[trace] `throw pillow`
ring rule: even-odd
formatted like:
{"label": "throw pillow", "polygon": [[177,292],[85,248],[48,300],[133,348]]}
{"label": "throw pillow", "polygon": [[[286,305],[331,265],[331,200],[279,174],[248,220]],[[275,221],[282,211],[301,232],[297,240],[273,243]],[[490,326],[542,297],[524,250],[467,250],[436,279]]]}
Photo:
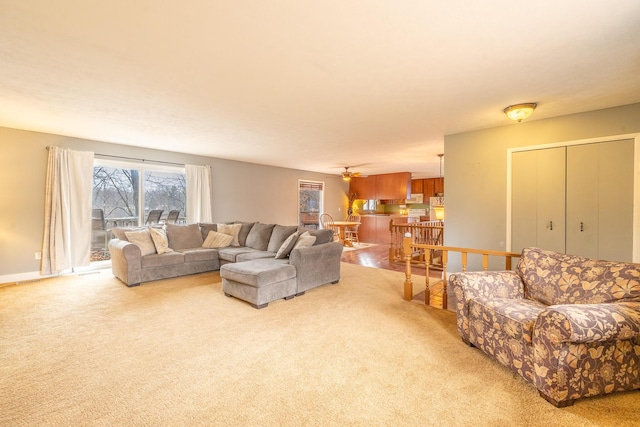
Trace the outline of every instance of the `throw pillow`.
{"label": "throw pillow", "polygon": [[230,245],[233,240],[233,236],[215,231],[210,231],[202,246],[204,248],[217,248],[226,247]]}
{"label": "throw pillow", "polygon": [[291,226],[275,225],[271,234],[268,245],[267,251],[271,252],[276,253],[282,245],[283,242],[291,235],[297,231],[297,226]]}
{"label": "throw pillow", "polygon": [[233,239],[230,246],[239,246],[239,242],[238,237],[242,224],[229,224],[217,223],[217,231],[225,234],[233,236]]}
{"label": "throw pillow", "polygon": [[142,229],[144,230],[133,231],[129,231],[125,232],[126,237],[129,242],[134,244],[140,248],[142,256],[148,255],[156,253],[156,249],[151,237],[150,233],[148,229]]}
{"label": "throw pillow", "polygon": [[213,223],[199,223],[201,233],[203,241],[207,238],[210,231],[218,231],[217,228],[217,224]]}
{"label": "throw pillow", "polygon": [[153,227],[148,229],[156,250],[158,254],[161,254],[174,251],[168,246],[168,241],[166,233],[164,229],[160,228],[153,228]]}
{"label": "throw pillow", "polygon": [[305,232],[299,236],[292,250],[295,249],[300,248],[304,248],[313,246],[314,242],[316,241],[316,237],[311,235],[309,232]]}
{"label": "throw pillow", "polygon": [[287,257],[297,242],[298,237],[298,233],[296,232],[287,237],[278,250],[275,257],[277,259],[283,259]]}

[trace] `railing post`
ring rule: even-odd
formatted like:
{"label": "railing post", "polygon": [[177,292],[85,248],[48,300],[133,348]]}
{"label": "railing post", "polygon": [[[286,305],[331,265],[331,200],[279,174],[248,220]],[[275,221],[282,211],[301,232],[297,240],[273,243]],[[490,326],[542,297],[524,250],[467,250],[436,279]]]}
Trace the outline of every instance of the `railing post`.
{"label": "railing post", "polygon": [[443,249],[442,254],[442,263],[443,267],[442,272],[442,308],[447,310],[447,277],[446,273],[448,260],[448,250]]}
{"label": "railing post", "polygon": [[412,254],[411,247],[411,237],[403,237],[403,247],[406,266],[405,274],[406,278],[404,284],[404,300],[410,301],[413,297],[413,286],[411,278],[411,258]]}

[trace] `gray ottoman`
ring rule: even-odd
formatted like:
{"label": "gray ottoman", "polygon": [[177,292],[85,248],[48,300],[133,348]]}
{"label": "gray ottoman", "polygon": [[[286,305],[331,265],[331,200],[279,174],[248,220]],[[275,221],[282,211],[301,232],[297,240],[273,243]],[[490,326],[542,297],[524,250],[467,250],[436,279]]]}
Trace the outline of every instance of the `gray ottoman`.
{"label": "gray ottoman", "polygon": [[232,296],[248,302],[254,307],[259,309],[267,306],[269,302],[282,298],[288,300],[295,296],[297,287],[296,276],[296,268],[288,263],[287,260],[277,260],[273,258],[267,259],[257,259],[249,261],[225,264],[220,267],[220,274],[222,281],[222,289],[226,296]]}

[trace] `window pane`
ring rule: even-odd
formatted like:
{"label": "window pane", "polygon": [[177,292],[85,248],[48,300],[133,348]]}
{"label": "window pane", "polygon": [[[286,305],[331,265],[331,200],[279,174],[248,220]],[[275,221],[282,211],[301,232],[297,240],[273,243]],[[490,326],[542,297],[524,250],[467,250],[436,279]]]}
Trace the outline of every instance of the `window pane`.
{"label": "window pane", "polygon": [[140,172],[136,169],[126,169],[101,166],[95,166],[93,177],[92,248],[91,261],[109,259],[107,244],[108,240],[112,237],[109,230],[114,227],[121,226],[138,226],[139,210],[139,180]]}
{"label": "window pane", "polygon": [[[145,218],[149,218],[149,214],[154,210],[162,210],[162,215],[160,220],[154,220],[149,222],[157,222],[166,221],[171,211],[178,211],[178,215],[177,222],[182,222],[186,217],[185,207],[186,203],[186,178],[184,173],[152,171],[145,171],[144,187],[145,189]],[[170,222],[176,222],[172,218]]]}
{"label": "window pane", "polygon": [[138,225],[139,211],[139,178],[140,174],[139,170],[133,169],[110,168],[110,167],[99,166],[94,168],[93,197],[93,209],[103,209],[105,221],[111,226],[133,226]]}

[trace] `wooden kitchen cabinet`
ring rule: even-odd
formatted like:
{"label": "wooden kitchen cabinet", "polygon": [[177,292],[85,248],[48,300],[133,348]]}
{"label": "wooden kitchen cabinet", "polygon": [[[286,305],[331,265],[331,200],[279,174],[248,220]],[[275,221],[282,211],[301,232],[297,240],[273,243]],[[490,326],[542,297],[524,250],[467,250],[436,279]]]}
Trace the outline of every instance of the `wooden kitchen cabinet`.
{"label": "wooden kitchen cabinet", "polygon": [[414,179],[412,180],[411,181],[411,197],[412,197],[417,194],[423,194],[423,179]]}
{"label": "wooden kitchen cabinet", "polygon": [[411,174],[408,172],[400,172],[402,173],[397,173],[376,175],[376,200],[391,200],[406,199],[410,197],[411,187]]}
{"label": "wooden kitchen cabinet", "polygon": [[389,223],[391,219],[390,216],[380,216],[376,218],[376,229],[375,231],[376,235],[376,239],[375,243],[385,245],[389,245],[390,241]]}
{"label": "wooden kitchen cabinet", "polygon": [[361,216],[360,221],[360,225],[358,228],[358,241],[365,243],[375,243],[375,239],[376,217],[374,216]]}
{"label": "wooden kitchen cabinet", "polygon": [[366,177],[353,177],[350,182],[350,193],[357,193],[357,199],[370,200],[403,200],[409,198],[411,193],[411,174],[408,172],[394,173],[389,174],[373,175]]}
{"label": "wooden kitchen cabinet", "polygon": [[350,182],[350,193],[357,193],[357,199],[369,200],[373,200],[377,199],[376,194],[376,175],[365,177],[353,177]]}
{"label": "wooden kitchen cabinet", "polygon": [[429,199],[429,197],[433,197],[435,194],[435,183],[434,178],[423,179],[423,192],[425,203],[428,203]]}
{"label": "wooden kitchen cabinet", "polygon": [[444,178],[442,177],[440,178],[434,178],[434,196],[440,193],[444,194]]}
{"label": "wooden kitchen cabinet", "polygon": [[388,245],[390,241],[389,223],[392,218],[388,215],[365,215],[361,217],[361,223],[358,230],[359,236],[359,241],[365,243],[370,243]]}

